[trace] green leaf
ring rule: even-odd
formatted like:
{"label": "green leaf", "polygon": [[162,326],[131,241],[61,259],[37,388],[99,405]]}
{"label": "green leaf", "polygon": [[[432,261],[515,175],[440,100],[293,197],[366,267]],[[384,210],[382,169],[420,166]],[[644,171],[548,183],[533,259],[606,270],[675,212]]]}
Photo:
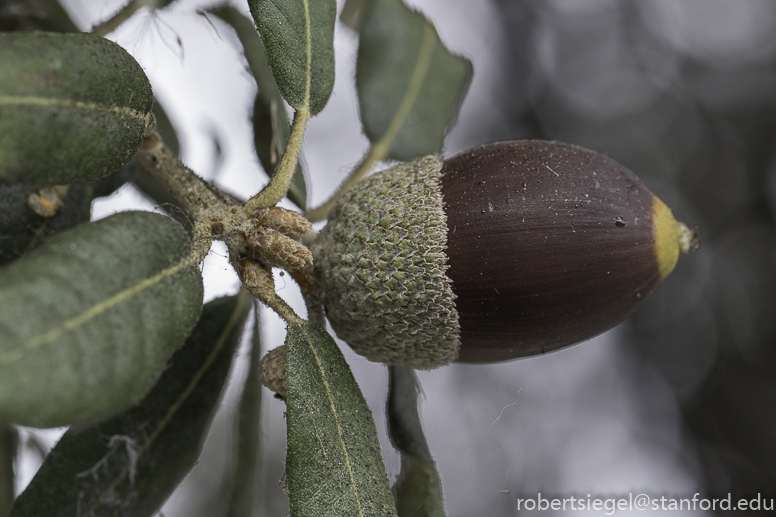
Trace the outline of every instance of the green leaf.
{"label": "green leaf", "polygon": [[359,32],[362,24],[367,4],[370,0],[346,0],[340,14],[340,21],[346,26],[354,31]]}
{"label": "green leaf", "polygon": [[156,382],[170,356],[183,342],[198,318],[201,309],[202,291],[201,275],[191,256],[190,240],[181,226],[164,216],[147,212],[124,212],[58,234],[34,252],[4,267],[0,274],[0,420],[29,426],[46,427],[93,421],[110,416],[136,403]]}
{"label": "green leaf", "polygon": [[[136,166],[136,162],[134,158],[118,170],[108,176],[94,182],[94,197],[100,197],[110,195],[130,180],[141,192],[155,202],[175,219],[185,227],[190,227],[191,221],[186,214],[182,214],[182,209],[170,210],[172,204],[172,197],[159,185],[141,169]],[[152,110],[156,124],[156,129],[162,137],[165,144],[174,154],[179,155],[180,146],[176,131],[160,102],[155,98]]]}
{"label": "green leaf", "polygon": [[12,517],[112,515],[144,517],[153,515],[198,459],[206,434],[219,403],[250,306],[250,296],[242,295],[217,299],[206,304],[199,322],[183,347],[171,357],[170,365],[153,389],[137,406],[102,423],[85,428],[69,429],[48,456],[26,490],[20,495],[13,509]]}
{"label": "green leaf", "polygon": [[0,180],[52,185],[92,181],[113,172],[130,160],[140,146],[146,126],[150,121],[152,98],[151,86],[140,65],[121,47],[105,39],[89,34],[23,33],[0,34]]}
{"label": "green leaf", "polygon": [[[19,183],[0,183],[0,266],[5,264],[44,243],[52,236],[89,220],[91,212],[91,204],[94,198],[110,195],[123,185],[135,174],[135,160],[129,162],[109,175],[89,184],[70,185],[62,206],[52,218],[39,215],[30,208],[27,201],[30,194],[39,191],[38,187]],[[177,152],[178,142],[175,131],[160,104],[155,101],[153,109],[157,124],[157,128],[163,136],[167,145]],[[182,224],[189,224],[189,219],[182,217],[179,211],[174,213]],[[142,177],[138,182],[149,188],[148,181],[144,182]],[[169,195],[166,197],[160,204],[169,202]],[[155,192],[161,192],[160,186]],[[167,203],[163,208],[170,208]]]}
{"label": "green leaf", "polygon": [[[290,126],[285,109],[285,103],[272,75],[272,71],[267,60],[263,43],[250,20],[232,6],[222,5],[208,10],[228,24],[234,29],[240,41],[251,72],[257,83],[258,91],[254,104],[253,114],[254,142],[257,155],[264,169],[269,176],[273,176],[280,159],[284,152],[290,133]],[[288,198],[301,209],[305,211],[307,193],[305,179],[301,164],[297,163],[295,172],[287,194]]]}
{"label": "green leaf", "polygon": [[90,184],[94,198],[110,196],[125,184],[131,179],[133,167],[132,168],[133,161],[131,161],[112,173]]}
{"label": "green leaf", "polygon": [[8,515],[13,504],[15,496],[15,470],[14,466],[16,462],[18,454],[19,438],[18,431],[15,426],[0,422],[0,516],[4,517]]}
{"label": "green leaf", "polygon": [[33,31],[80,32],[67,13],[62,7],[58,0],[4,0],[0,5],[0,18],[3,31],[13,32],[18,31]]}
{"label": "green leaf", "polygon": [[390,384],[387,410],[391,442],[401,453],[401,471],[395,486],[397,510],[400,517],[445,517],[441,483],[423,431],[417,407],[418,385],[414,370],[404,367],[390,366],[389,371]]}
{"label": "green leaf", "polygon": [[250,10],[263,40],[271,67],[279,89],[288,103],[297,110],[307,106],[312,116],[324,109],[334,85],[334,63],[333,34],[336,15],[336,0],[248,0]]}
{"label": "green leaf", "polygon": [[33,211],[28,204],[28,197],[39,190],[35,187],[16,183],[6,184],[0,183],[0,266],[4,265],[41,245],[54,235],[82,223],[89,221],[93,196],[91,187],[87,185],[73,185],[68,188],[66,196],[62,199],[63,204],[52,217],[44,217]]}
{"label": "green leaf", "polygon": [[313,322],[290,323],[286,340],[287,404],[287,424],[288,446],[286,473],[292,517],[331,515],[346,516],[396,515],[393,498],[380,452],[380,447],[371,413],[341,352],[329,335]]}
{"label": "green leaf", "polygon": [[261,427],[262,385],[259,379],[258,370],[262,352],[261,348],[259,314],[257,306],[255,313],[249,369],[243,388],[239,406],[237,427],[238,431],[237,448],[237,464],[235,470],[234,483],[227,513],[227,517],[252,517],[257,514],[258,500],[261,483]]}
{"label": "green leaf", "polygon": [[365,133],[374,146],[382,147],[386,157],[404,161],[441,151],[446,133],[454,122],[472,76],[472,65],[467,59],[450,53],[441,42],[435,29],[421,14],[411,11],[399,0],[370,0],[361,29],[357,61],[356,84],[359,98],[361,118]]}

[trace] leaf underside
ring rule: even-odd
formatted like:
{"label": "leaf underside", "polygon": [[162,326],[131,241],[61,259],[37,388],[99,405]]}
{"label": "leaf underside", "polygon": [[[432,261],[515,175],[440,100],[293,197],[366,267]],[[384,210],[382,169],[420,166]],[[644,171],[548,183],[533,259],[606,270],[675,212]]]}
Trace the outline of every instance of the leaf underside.
{"label": "leaf underside", "polygon": [[147,212],[123,212],[92,223],[87,223],[52,237],[44,246],[0,269],[0,377],[0,420],[39,427],[47,427],[95,421],[127,408],[141,399],[158,378],[169,357],[182,343],[199,317],[202,300],[202,280],[198,268],[190,259],[190,241],[183,228],[168,217]]}
{"label": "leaf underside", "polygon": [[361,24],[356,77],[362,124],[366,135],[374,145],[385,146],[386,157],[403,161],[414,159],[418,156],[436,153],[442,150],[445,135],[454,122],[472,77],[472,65],[467,59],[453,54],[445,48],[432,24],[420,14],[412,11],[399,0],[371,0],[365,8]]}
{"label": "leaf underside", "polygon": [[141,67],[124,49],[112,42],[91,34],[23,33],[0,34],[0,181],[17,181],[44,186],[92,181],[108,175],[130,160],[140,146],[150,113],[153,100],[151,86]]}
{"label": "leaf underside", "polygon": [[280,92],[289,104],[297,110],[307,106],[312,116],[321,111],[327,103],[334,85],[334,63],[333,34],[336,15],[336,0],[249,0],[250,11],[265,45],[267,56]]}
{"label": "leaf underside", "polygon": [[29,485],[16,502],[10,517],[93,515],[120,515],[124,517],[149,517],[154,514],[197,460],[203,441],[219,403],[250,306],[250,296],[242,295],[213,300],[204,306],[201,319],[184,345],[170,360],[170,365],[151,392],[135,407],[102,423],[84,428],[70,428],[52,450]]}
{"label": "leaf underside", "polygon": [[380,516],[396,515],[393,498],[380,452],[380,447],[371,413],[343,356],[331,337],[313,322],[289,324],[286,345],[288,453],[286,467],[287,486],[293,517],[329,515]]}

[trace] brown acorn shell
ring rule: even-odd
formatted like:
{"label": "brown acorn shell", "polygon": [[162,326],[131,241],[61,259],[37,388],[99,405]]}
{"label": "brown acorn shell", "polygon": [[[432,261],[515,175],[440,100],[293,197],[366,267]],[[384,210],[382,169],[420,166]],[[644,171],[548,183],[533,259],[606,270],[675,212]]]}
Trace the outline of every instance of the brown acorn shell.
{"label": "brown acorn shell", "polygon": [[645,302],[661,282],[655,249],[652,217],[654,194],[629,170],[604,155],[573,145],[548,141],[526,140],[492,144],[472,149],[447,160],[442,171],[442,192],[448,228],[448,264],[461,330],[460,362],[494,362],[549,352],[596,336],[625,319]]}

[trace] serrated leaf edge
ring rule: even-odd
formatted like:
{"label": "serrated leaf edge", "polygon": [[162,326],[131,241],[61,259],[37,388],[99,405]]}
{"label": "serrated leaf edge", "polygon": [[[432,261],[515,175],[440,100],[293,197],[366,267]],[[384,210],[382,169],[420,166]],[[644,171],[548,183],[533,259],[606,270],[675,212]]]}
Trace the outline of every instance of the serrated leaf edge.
{"label": "serrated leaf edge", "polygon": [[[189,383],[177,399],[170,407],[165,415],[158,423],[145,442],[139,447],[133,464],[137,464],[139,460],[151,446],[155,440],[164,430],[175,414],[194,390],[201,379],[207,371],[224,345],[238,322],[246,304],[250,303],[252,296],[244,289],[239,292],[233,313],[218,338],[209,355],[192,377]],[[100,502],[122,482],[130,472],[131,466],[127,465],[119,472],[111,483],[95,501]],[[83,514],[90,515],[90,508]]]}
{"label": "serrated leaf edge", "polygon": [[187,267],[197,263],[197,257],[189,256],[176,264],[128,288],[123,290],[107,299],[94,305],[77,316],[73,317],[44,333],[33,336],[20,346],[0,355],[0,367],[20,360],[27,353],[39,347],[54,341],[63,335],[76,329],[102,313]]}
{"label": "serrated leaf edge", "polygon": [[142,112],[125,107],[109,106],[104,106],[99,104],[86,102],[52,98],[29,96],[24,97],[6,96],[0,96],[0,106],[20,106],[24,105],[33,106],[51,106],[75,108],[80,110],[110,113],[137,119],[149,125],[151,121],[151,114]]}
{"label": "serrated leaf edge", "polygon": [[305,341],[308,345],[316,361],[316,364],[324,386],[326,390],[327,399],[335,421],[347,468],[352,487],[355,494],[356,503],[358,507],[358,515],[362,516],[365,515],[360,501],[360,495],[353,471],[351,459],[344,439],[344,435],[337,410],[334,404],[334,398],[332,393],[322,364],[319,356],[305,327],[300,324],[300,329],[306,338]]}

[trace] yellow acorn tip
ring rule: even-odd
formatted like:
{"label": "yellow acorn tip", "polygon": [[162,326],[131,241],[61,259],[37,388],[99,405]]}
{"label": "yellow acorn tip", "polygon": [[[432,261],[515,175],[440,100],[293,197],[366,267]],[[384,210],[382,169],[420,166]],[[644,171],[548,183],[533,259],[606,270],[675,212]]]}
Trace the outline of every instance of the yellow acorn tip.
{"label": "yellow acorn tip", "polygon": [[653,214],[655,249],[661,281],[667,277],[673,270],[680,255],[688,252],[692,249],[697,250],[699,246],[698,233],[697,229],[691,229],[686,225],[676,220],[670,208],[657,197],[653,195]]}

